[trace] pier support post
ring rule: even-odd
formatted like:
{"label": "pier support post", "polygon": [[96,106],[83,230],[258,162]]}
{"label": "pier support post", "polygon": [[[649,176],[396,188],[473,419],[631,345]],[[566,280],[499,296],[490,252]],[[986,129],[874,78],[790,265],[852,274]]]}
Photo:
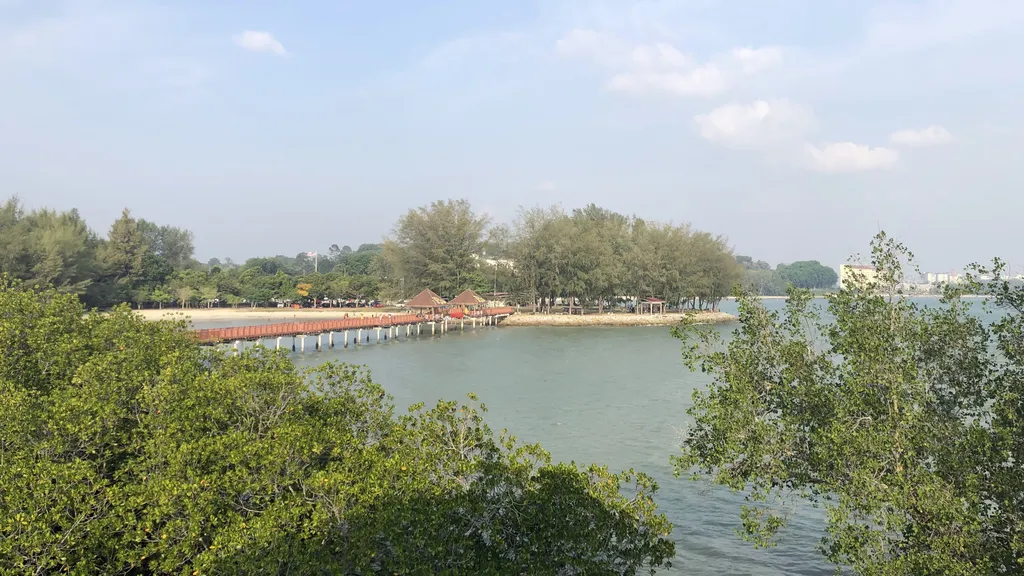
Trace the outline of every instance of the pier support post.
{"label": "pier support post", "polygon": [[407,324],[406,325],[406,337],[408,338],[410,337],[411,325]]}
{"label": "pier support post", "polygon": [[418,336],[421,335],[422,329],[422,323],[418,323],[420,324],[417,324],[417,334]]}
{"label": "pier support post", "polygon": [[463,317],[460,321],[460,330],[463,330],[464,332],[465,326],[465,320]]}
{"label": "pier support post", "polygon": [[432,322],[430,323],[431,327],[431,335],[435,335],[435,331],[436,323]]}
{"label": "pier support post", "polygon": [[349,331],[345,329],[343,337],[343,347],[347,348],[349,344],[348,341]]}
{"label": "pier support post", "polygon": [[306,336],[304,335],[300,335],[300,352],[303,353],[305,352],[305,346]]}
{"label": "pier support post", "polygon": [[239,353],[240,341],[236,340],[234,343],[234,356],[238,356]]}
{"label": "pier support post", "polygon": [[329,341],[329,346],[332,350],[334,347],[334,333],[332,330],[329,334],[328,343]]}
{"label": "pier support post", "polygon": [[292,337],[292,345],[291,347],[293,354],[296,350],[296,337],[294,334]]}
{"label": "pier support post", "polygon": [[357,343],[361,343],[362,341],[362,332],[363,330],[361,328],[357,330],[357,337],[356,341]]}
{"label": "pier support post", "polygon": [[277,337],[276,342],[276,350],[280,350],[281,346],[281,342],[282,338],[281,337]]}
{"label": "pier support post", "polygon": [[321,351],[322,349],[322,338],[323,334],[321,333],[317,335],[317,338],[315,346],[316,351]]}

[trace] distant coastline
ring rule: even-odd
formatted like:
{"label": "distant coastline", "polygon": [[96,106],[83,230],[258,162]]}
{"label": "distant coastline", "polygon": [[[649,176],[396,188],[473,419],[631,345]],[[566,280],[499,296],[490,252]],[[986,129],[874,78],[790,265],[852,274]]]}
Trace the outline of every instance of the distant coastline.
{"label": "distant coastline", "polygon": [[[932,299],[937,299],[942,298],[942,294],[903,294],[902,296],[911,298]],[[783,300],[788,298],[788,296],[768,296],[760,295],[753,298],[763,300]],[[975,295],[962,295],[961,298],[979,299],[992,298],[988,295]],[[826,293],[827,294],[816,294],[811,298],[816,299],[824,299],[830,294]],[[735,297],[729,296],[723,300],[736,301]]]}

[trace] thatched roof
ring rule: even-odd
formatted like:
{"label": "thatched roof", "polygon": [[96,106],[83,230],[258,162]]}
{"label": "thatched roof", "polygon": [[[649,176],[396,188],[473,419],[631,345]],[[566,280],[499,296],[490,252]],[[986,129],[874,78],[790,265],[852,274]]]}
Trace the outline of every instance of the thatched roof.
{"label": "thatched roof", "polygon": [[486,303],[486,299],[482,297],[471,289],[467,289],[461,293],[448,303],[452,305],[471,306],[477,306]]}
{"label": "thatched roof", "polygon": [[446,304],[445,300],[429,289],[425,289],[406,303],[406,307],[415,308],[433,308],[445,306]]}

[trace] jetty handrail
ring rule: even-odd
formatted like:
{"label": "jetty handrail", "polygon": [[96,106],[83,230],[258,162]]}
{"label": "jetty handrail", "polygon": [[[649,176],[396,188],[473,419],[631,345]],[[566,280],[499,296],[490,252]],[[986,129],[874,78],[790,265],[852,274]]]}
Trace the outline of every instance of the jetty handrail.
{"label": "jetty handrail", "polygon": [[[378,314],[380,315],[314,321],[274,323],[261,325],[198,329],[194,331],[196,339],[203,343],[222,342],[236,340],[266,339],[280,337],[359,329],[389,328],[394,326],[409,325],[441,320],[421,314]],[[509,307],[497,307],[480,310],[475,317],[508,315],[514,311]]]}

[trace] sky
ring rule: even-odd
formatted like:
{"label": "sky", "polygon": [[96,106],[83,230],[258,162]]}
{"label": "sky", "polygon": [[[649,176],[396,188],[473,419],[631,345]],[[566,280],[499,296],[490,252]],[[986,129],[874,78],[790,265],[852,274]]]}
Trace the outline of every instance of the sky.
{"label": "sky", "polygon": [[871,237],[882,228],[910,247],[925,270],[952,270],[996,255],[1024,267],[1024,110],[1024,65],[1019,56],[1024,33],[1024,2],[1017,0],[436,0],[430,1],[262,0],[0,0],[0,196],[18,195],[28,207],[77,208],[100,234],[126,206],[138,217],[193,230],[198,259],[287,254],[381,241],[404,211],[438,199],[465,198],[497,222],[512,222],[521,206],[560,204],[568,210],[590,203],[647,219],[684,223],[728,237],[736,252],[774,264],[814,258],[835,267],[867,249]]}

